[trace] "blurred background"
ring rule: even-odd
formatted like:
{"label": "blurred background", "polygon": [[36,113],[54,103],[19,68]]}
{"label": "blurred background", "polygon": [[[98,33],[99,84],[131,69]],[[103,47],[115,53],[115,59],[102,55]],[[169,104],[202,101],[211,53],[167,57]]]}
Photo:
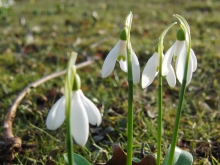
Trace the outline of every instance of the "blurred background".
{"label": "blurred background", "polygon": [[[76,147],[75,152],[85,156],[91,163],[106,162],[112,154],[111,144],[118,143],[126,150],[126,125],[127,103],[127,75],[120,70],[117,64],[111,76],[105,79],[101,79],[101,68],[104,60],[108,53],[118,41],[120,32],[124,25],[124,19],[131,10],[133,15],[131,34],[132,47],[138,57],[142,71],[147,61],[154,52],[154,48],[162,31],[170,24],[177,21],[178,25],[174,26],[167,34],[164,41],[164,53],[175,41],[179,23],[173,14],[180,14],[187,20],[190,26],[192,38],[192,48],[197,56],[198,67],[187,89],[183,110],[180,129],[178,146],[192,153],[194,157],[194,164],[219,164],[220,156],[220,68],[220,1],[216,0],[137,0],[118,1],[106,0],[29,0],[0,0],[0,121],[3,125],[4,116],[15,98],[27,85],[49,74],[65,69],[68,61],[67,52],[72,51],[78,52],[77,64],[92,58],[98,58],[95,63],[78,70],[82,80],[82,89],[87,97],[93,100],[103,115],[102,125],[98,128],[91,126],[91,135],[85,148]],[[64,76],[61,77],[51,80],[32,90],[23,100],[18,108],[13,131],[14,135],[20,137],[25,144],[35,144],[36,147],[24,149],[17,155],[13,163],[34,164],[46,164],[48,159],[57,164],[64,164],[63,155],[65,151],[65,124],[56,131],[50,131],[46,129],[45,120],[49,110],[56,100],[63,95]],[[140,83],[134,86],[134,97],[135,121],[134,144],[135,153],[138,157],[142,142],[144,141],[146,153],[156,154],[157,128],[157,107],[156,102],[158,82],[157,78],[149,88],[143,90]],[[164,100],[164,113],[163,156],[171,141],[172,132],[178,101],[178,96],[180,88],[180,83],[173,89],[169,87],[165,79],[163,92]],[[4,146],[0,146],[0,162],[5,162]],[[0,141],[3,141],[3,128],[1,127]]]}

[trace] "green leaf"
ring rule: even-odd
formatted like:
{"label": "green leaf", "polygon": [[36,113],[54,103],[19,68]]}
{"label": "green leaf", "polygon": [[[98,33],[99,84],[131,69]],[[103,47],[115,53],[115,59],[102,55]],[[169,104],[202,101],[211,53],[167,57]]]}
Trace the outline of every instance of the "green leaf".
{"label": "green leaf", "polygon": [[[72,165],[91,165],[85,158],[80,155],[79,155],[75,153],[73,153],[74,160],[74,164]],[[65,160],[68,164],[68,154],[66,153],[64,154],[63,155]]]}
{"label": "green leaf", "polygon": [[[193,156],[188,151],[182,150],[178,147],[175,147],[175,151],[174,156],[173,165],[192,165],[193,161]],[[170,147],[169,146],[168,152],[166,154],[163,162],[162,165],[168,165],[168,160],[170,151]]]}
{"label": "green leaf", "polygon": [[133,160],[133,161],[137,163],[138,163],[142,161],[138,158],[135,157],[131,159]]}

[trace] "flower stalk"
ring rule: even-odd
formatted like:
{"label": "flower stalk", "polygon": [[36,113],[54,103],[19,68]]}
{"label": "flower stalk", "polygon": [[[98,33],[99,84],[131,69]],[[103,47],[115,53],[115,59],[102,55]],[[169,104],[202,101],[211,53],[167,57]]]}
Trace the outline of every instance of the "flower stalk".
{"label": "flower stalk", "polygon": [[161,152],[162,138],[162,114],[163,116],[162,109],[162,68],[163,52],[163,40],[166,34],[171,27],[177,23],[175,21],[174,23],[170,25],[164,30],[159,38],[159,42],[157,47],[156,50],[158,47],[159,61],[159,73],[158,77],[159,81],[158,88],[158,120],[158,132],[157,149],[157,165],[160,165]]}
{"label": "flower stalk", "polygon": [[182,106],[183,104],[185,91],[187,83],[187,76],[189,63],[190,57],[191,42],[190,31],[189,26],[186,20],[181,16],[177,14],[173,15],[178,18],[180,22],[185,34],[186,50],[186,59],[184,71],[184,75],[183,77],[181,89],[179,99],[178,107],[175,121],[174,130],[173,132],[171,145],[169,157],[168,161],[168,165],[172,165],[173,163],[175,149],[177,141],[178,136],[178,132],[180,121],[181,114],[182,110]]}
{"label": "flower stalk", "polygon": [[74,79],[76,72],[75,63],[77,55],[77,53],[73,52],[72,51],[71,55],[67,70],[65,81],[65,98],[66,102],[65,106],[66,110],[65,112],[66,114],[67,132],[66,138],[66,142],[68,153],[68,164],[72,165],[74,164],[73,153],[73,141],[71,131],[71,104],[72,92],[72,88],[74,80]]}
{"label": "flower stalk", "polygon": [[128,165],[132,165],[133,144],[133,82],[132,65],[132,50],[130,42],[130,34],[132,19],[133,16],[131,12],[130,12],[126,19],[125,24],[126,33],[127,37],[127,41],[126,45],[127,51],[127,57],[128,75],[128,123],[128,131],[127,154],[127,159],[126,164]]}
{"label": "flower stalk", "polygon": [[157,165],[160,165],[161,152],[162,136],[162,114],[163,116],[162,111],[162,60],[163,56],[162,58],[163,48],[163,42],[160,36],[159,41],[158,49],[159,57],[159,73],[158,80],[159,78],[158,91],[158,104],[157,102],[158,106],[158,132],[157,149]]}

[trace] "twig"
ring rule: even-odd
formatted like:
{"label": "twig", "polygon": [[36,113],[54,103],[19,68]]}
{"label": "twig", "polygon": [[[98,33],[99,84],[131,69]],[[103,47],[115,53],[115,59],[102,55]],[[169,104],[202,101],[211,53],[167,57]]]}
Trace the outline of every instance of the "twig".
{"label": "twig", "polygon": [[[34,142],[34,144],[30,144],[22,143],[22,148],[35,148],[37,146]],[[6,143],[2,141],[0,141],[0,145],[1,147],[5,147],[6,145]]]}
{"label": "twig", "polygon": [[[27,93],[28,93],[32,90],[31,89],[35,88],[40,85],[49,80],[56,78],[65,74],[66,72],[66,70],[62,70],[64,71],[56,72],[54,73],[44,77],[30,84],[20,92],[13,102],[6,115],[5,116],[3,129],[4,135],[4,139],[6,146],[7,152],[6,152],[9,157],[7,160],[10,161],[14,159],[14,153],[21,151],[22,142],[20,138],[18,137],[14,137],[12,130],[12,126],[14,119],[16,115],[16,111],[18,106]],[[95,61],[93,60],[88,60],[88,61],[77,64],[76,67],[78,69],[84,67],[93,63]]]}

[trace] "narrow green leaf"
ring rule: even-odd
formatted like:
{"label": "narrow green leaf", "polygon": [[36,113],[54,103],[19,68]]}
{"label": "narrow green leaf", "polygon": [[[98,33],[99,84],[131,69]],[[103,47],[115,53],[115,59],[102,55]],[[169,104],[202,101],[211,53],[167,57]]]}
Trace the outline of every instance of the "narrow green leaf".
{"label": "narrow green leaf", "polygon": [[[79,155],[75,153],[73,153],[74,160],[74,164],[72,165],[91,165],[85,158],[80,155]],[[65,160],[68,164],[68,154],[66,153],[64,154],[63,155]]]}

